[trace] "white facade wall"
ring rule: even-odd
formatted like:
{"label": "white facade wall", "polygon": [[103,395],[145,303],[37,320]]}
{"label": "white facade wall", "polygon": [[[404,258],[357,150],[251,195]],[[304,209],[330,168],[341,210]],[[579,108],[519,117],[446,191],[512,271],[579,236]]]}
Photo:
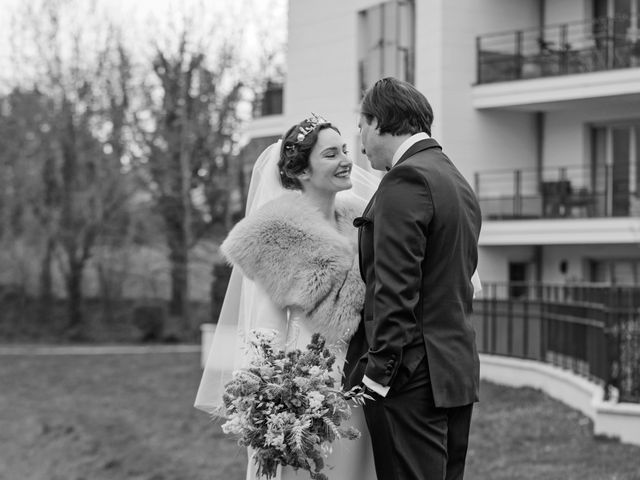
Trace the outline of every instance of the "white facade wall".
{"label": "white facade wall", "polygon": [[582,116],[572,111],[561,111],[545,113],[544,129],[543,162],[544,168],[550,170],[556,167],[590,166],[588,138],[588,128]]}
{"label": "white facade wall", "polygon": [[487,33],[531,26],[537,15],[536,2],[516,2],[505,0],[484,1],[464,0],[462,5],[458,2],[443,2],[443,34],[441,45],[443,62],[441,71],[442,79],[442,106],[436,113],[436,123],[441,125],[439,141],[468,180],[473,178],[473,173],[479,170],[513,168],[535,165],[536,154],[533,115],[503,111],[478,111],[472,107],[471,88],[476,81],[476,36]]}
{"label": "white facade wall", "polygon": [[[640,257],[637,244],[618,245],[603,244],[601,245],[563,245],[543,246],[541,255],[542,269],[541,283],[562,284],[566,282],[578,282],[589,281],[588,260],[614,260]],[[532,264],[528,273],[530,281],[535,281],[533,262],[536,262],[534,246],[502,246],[500,247],[484,247],[480,249],[478,268],[483,283],[504,282],[508,277],[509,262],[519,262]],[[560,268],[561,262],[566,262],[567,271],[563,274]]]}
{"label": "white facade wall", "polygon": [[608,101],[604,106],[601,102],[584,102],[580,104],[575,104],[565,110],[546,112],[545,116],[543,162],[545,168],[552,168],[556,166],[575,166],[582,165],[589,167],[591,159],[589,129],[591,125],[623,120],[640,118],[640,111],[638,103]]}
{"label": "white facade wall", "polygon": [[554,25],[562,23],[571,23],[583,19],[587,19],[592,17],[592,0],[574,0],[570,1],[564,0],[541,0],[545,2],[544,9],[544,23],[547,25]]}
{"label": "white facade wall", "polygon": [[357,101],[357,18],[355,14],[357,2],[348,2],[337,0],[328,0],[321,2],[289,1],[288,35],[289,39],[287,63],[288,67],[284,98],[284,117],[285,129],[314,112],[322,115],[337,125],[341,130],[352,152],[355,151],[357,117],[356,113]]}
{"label": "white facade wall", "polygon": [[[541,258],[542,283],[557,284],[562,284],[566,282],[578,282],[589,281],[588,260],[615,260],[639,257],[638,246],[634,244],[602,244],[600,245],[547,245],[542,247]],[[535,281],[534,263],[536,259],[534,246],[516,246],[484,247],[480,249],[478,268],[483,283],[505,282],[508,277],[509,263],[514,262],[530,263],[528,280]],[[560,265],[562,261],[566,262],[567,269],[565,273],[561,272]]]}
{"label": "white facade wall", "polygon": [[[587,251],[589,247],[563,246],[548,246],[543,248],[542,260],[543,270],[543,278],[541,279],[543,283],[558,284],[573,281],[583,281],[587,279],[588,272],[586,270],[587,267],[585,257]],[[566,262],[567,271],[563,274],[560,269],[561,262]]]}
{"label": "white facade wall", "polygon": [[[589,281],[588,262],[588,260],[611,260],[631,258],[639,258],[638,245],[612,245],[604,244],[602,245],[577,245],[547,246],[543,248],[542,260],[543,264],[543,283],[561,283],[575,281]],[[562,274],[559,266],[562,261],[567,261],[567,270],[566,274]]]}
{"label": "white facade wall", "polygon": [[[489,283],[504,282],[508,279],[509,267],[509,262],[518,262],[529,263],[534,261],[534,247],[530,246],[508,246],[504,247],[486,247],[480,248],[479,253],[478,270],[482,283]],[[533,275],[532,270],[528,274]],[[533,277],[529,280],[534,281]]]}

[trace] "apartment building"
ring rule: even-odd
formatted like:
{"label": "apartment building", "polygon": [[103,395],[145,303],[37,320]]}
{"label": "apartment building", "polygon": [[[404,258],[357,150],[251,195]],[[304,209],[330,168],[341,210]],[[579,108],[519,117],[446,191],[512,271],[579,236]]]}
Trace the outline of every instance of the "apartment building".
{"label": "apartment building", "polygon": [[[380,77],[391,75],[410,81],[428,97],[435,112],[433,135],[476,190],[483,210],[484,221],[480,239],[479,271],[484,282],[537,282],[550,283],[591,282],[640,283],[640,0],[326,0],[322,2],[289,1],[287,72],[281,111],[255,119],[251,129],[252,145],[264,145],[283,132],[286,127],[316,111],[339,125],[358,164],[367,165],[359,150],[357,115],[362,91]],[[510,288],[511,295],[518,295],[518,288]]]}

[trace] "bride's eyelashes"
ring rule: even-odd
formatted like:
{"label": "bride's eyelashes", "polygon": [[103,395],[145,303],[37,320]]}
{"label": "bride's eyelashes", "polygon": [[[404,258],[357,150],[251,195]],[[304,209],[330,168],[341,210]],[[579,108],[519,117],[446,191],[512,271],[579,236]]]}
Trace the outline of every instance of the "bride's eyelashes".
{"label": "bride's eyelashes", "polygon": [[[326,158],[334,158],[338,155],[339,149],[339,147],[330,147],[332,148],[325,149],[322,153],[321,155]],[[348,155],[350,153],[346,144],[344,144],[341,150],[344,155]]]}

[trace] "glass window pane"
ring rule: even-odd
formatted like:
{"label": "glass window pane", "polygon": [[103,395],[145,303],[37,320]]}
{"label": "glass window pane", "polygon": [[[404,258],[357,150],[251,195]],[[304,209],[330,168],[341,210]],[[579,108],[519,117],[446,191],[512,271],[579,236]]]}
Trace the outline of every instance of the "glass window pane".
{"label": "glass window pane", "polygon": [[626,127],[614,127],[612,130],[613,155],[612,176],[612,212],[613,216],[626,216],[629,212],[629,201],[630,181],[629,177],[630,169],[630,129],[627,125]]}
{"label": "glass window pane", "polygon": [[411,83],[415,82],[414,72],[415,58],[415,36],[414,21],[415,17],[414,10],[414,1],[399,1],[399,22],[398,45],[400,64],[399,77]]}
{"label": "glass window pane", "polygon": [[621,260],[619,261],[612,262],[612,275],[613,273],[612,283],[623,285],[627,285],[634,284],[634,279],[632,262],[628,260]]}
{"label": "glass window pane", "polygon": [[414,25],[415,21],[413,0],[392,0],[375,5],[358,13],[358,35],[359,45],[358,50],[359,88],[363,91],[370,86],[377,80],[385,76],[392,76],[414,83],[415,31]]}

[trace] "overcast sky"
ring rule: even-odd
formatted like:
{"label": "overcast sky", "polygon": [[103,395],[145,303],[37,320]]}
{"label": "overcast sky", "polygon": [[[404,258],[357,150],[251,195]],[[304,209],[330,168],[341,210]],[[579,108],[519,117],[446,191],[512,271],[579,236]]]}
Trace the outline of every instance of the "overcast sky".
{"label": "overcast sky", "polygon": [[[145,42],[139,35],[150,37],[159,35],[158,29],[168,28],[172,19],[178,18],[182,8],[193,9],[204,8],[205,16],[231,27],[241,25],[247,32],[243,46],[250,50],[257,47],[257,36],[255,30],[262,28],[276,41],[286,38],[286,18],[287,0],[116,0],[80,0],[80,5],[87,7],[95,3],[101,17],[111,17],[119,25],[124,27],[125,34],[136,33],[130,37],[130,42]],[[8,60],[11,49],[11,30],[15,31],[14,13],[27,2],[34,4],[57,0],[0,0],[0,76],[8,67]],[[77,17],[83,16],[82,9],[78,9]]]}

